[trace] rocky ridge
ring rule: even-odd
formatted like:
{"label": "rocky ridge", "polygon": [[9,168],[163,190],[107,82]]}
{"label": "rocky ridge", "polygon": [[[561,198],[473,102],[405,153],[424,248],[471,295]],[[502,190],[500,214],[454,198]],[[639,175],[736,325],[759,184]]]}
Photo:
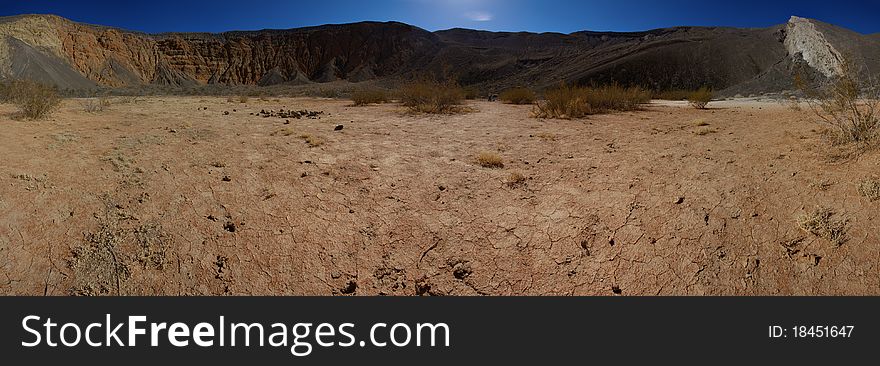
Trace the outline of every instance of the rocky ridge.
{"label": "rocky ridge", "polygon": [[635,84],[654,89],[688,89],[706,85],[718,90],[735,90],[739,92],[770,92],[791,88],[790,73],[793,64],[803,62],[827,78],[839,73],[842,56],[852,56],[875,73],[880,69],[880,39],[796,16],[783,25],[759,29],[743,29],[716,27],[678,27],[641,32],[511,33],[456,29],[432,32],[398,22],[368,22],[279,30],[227,32],[217,34],[189,33],[148,34],[78,23],[53,15],[25,15],[0,18],[0,77],[37,79],[64,88],[119,87],[149,84],[183,86],[205,84],[240,85],[293,85],[339,81],[397,80],[431,74],[458,79],[460,83],[493,90],[521,84],[539,89],[563,82]]}

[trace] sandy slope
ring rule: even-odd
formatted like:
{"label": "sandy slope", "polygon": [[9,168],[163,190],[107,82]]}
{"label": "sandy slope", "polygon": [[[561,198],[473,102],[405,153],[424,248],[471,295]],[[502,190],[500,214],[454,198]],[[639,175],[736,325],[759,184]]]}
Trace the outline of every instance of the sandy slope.
{"label": "sandy slope", "polygon": [[[529,107],[474,101],[475,113],[451,116],[408,116],[397,106],[350,107],[347,101],[296,99],[228,104],[224,98],[163,98],[119,105],[99,114],[87,114],[71,100],[50,121],[30,122],[10,119],[11,107],[0,105],[0,294],[383,294],[490,295],[821,294],[880,294],[880,204],[859,196],[856,182],[880,171],[880,155],[876,150],[848,160],[835,159],[808,114],[770,103],[722,102],[703,112],[672,104],[650,106],[643,111],[569,121],[529,119]],[[795,217],[820,205],[832,208],[848,220],[847,241],[839,247],[799,229]],[[262,118],[248,113],[283,107],[327,111],[321,120]],[[504,169],[486,169],[474,163],[475,154],[494,150],[506,160]],[[310,134],[325,141],[322,146],[308,147],[299,135]],[[511,172],[519,172],[527,178],[525,185],[507,185]]]}

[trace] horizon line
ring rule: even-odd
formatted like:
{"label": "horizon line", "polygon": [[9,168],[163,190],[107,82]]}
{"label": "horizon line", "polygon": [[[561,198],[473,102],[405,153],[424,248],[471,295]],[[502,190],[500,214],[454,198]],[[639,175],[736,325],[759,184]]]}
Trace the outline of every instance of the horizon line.
{"label": "horizon line", "polygon": [[[9,17],[44,16],[53,16],[79,24],[108,28],[150,35],[177,34],[217,34],[243,32],[279,31],[305,29],[327,26],[339,26],[366,23],[396,23],[418,28],[432,33],[456,30],[467,30],[480,32],[499,33],[557,34],[568,35],[585,32],[602,33],[642,33],[668,29],[685,28],[721,28],[751,30],[756,29],[765,29],[787,24],[788,20],[780,23],[771,24],[763,27],[746,27],[723,25],[678,25],[656,28],[637,30],[602,30],[582,29],[567,33],[558,31],[508,30],[491,30],[474,28],[456,27],[432,30],[413,24],[397,20],[364,20],[336,23],[329,23],[299,26],[287,28],[234,29],[216,32],[208,31],[170,31],[152,32],[133,29],[115,25],[97,24],[81,21],[51,13],[23,13],[10,15],[0,15],[0,18]],[[821,22],[846,29],[867,36],[876,35],[880,33],[864,33],[818,19],[793,15],[788,18],[797,17]]]}

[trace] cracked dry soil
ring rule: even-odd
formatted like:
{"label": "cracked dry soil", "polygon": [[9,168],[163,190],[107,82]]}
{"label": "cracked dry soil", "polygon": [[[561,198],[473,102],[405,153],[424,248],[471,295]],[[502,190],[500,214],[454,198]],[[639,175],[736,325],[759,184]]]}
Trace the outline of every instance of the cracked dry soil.
{"label": "cracked dry soil", "polygon": [[[880,204],[859,195],[858,181],[880,172],[880,154],[875,150],[845,159],[836,158],[810,115],[768,102],[717,102],[704,112],[673,103],[653,104],[638,112],[595,116],[581,121],[530,119],[530,107],[471,101],[472,113],[446,116],[408,115],[397,105],[352,107],[349,101],[317,99],[256,100],[243,105],[212,97],[154,97],[89,115],[70,100],[49,121],[13,121],[8,104],[0,107],[0,293],[24,295],[606,295],[880,295]],[[798,217],[819,207],[829,208],[845,222],[845,240],[839,245],[798,227]],[[264,118],[254,112],[282,109],[324,111],[317,119]],[[500,155],[504,168],[482,168],[474,158],[483,151]]]}

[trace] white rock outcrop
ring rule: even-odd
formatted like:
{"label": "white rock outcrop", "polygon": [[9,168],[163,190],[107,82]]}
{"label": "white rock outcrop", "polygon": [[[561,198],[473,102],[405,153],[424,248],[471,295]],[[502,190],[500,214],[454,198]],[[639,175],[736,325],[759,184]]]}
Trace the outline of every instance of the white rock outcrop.
{"label": "white rock outcrop", "polygon": [[800,55],[807,64],[820,72],[827,77],[832,77],[838,75],[842,72],[842,62],[843,58],[833,45],[831,45],[823,34],[811,20],[794,16],[793,15],[787,24],[787,33],[784,44],[791,58]]}

